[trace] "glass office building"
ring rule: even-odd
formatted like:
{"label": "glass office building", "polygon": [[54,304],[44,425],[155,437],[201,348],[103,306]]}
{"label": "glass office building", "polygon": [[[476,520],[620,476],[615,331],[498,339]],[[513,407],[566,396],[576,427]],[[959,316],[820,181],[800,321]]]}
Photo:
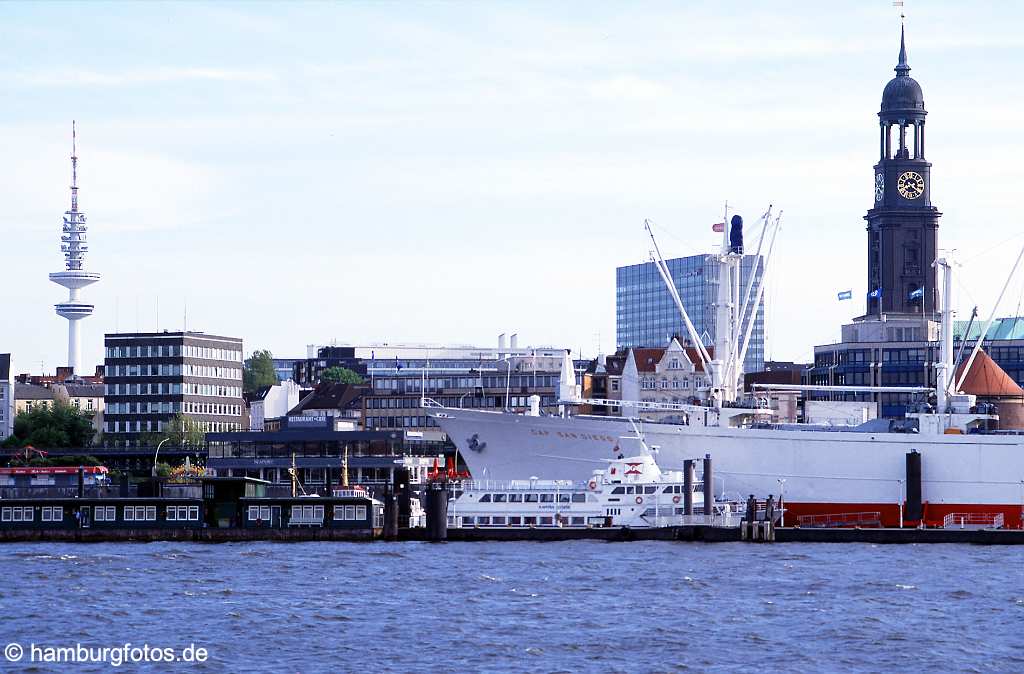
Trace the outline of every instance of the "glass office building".
{"label": "glass office building", "polygon": [[[681,317],[654,263],[646,263],[616,268],[616,321],[617,343],[619,348],[665,346],[673,335],[684,339],[688,334]],[[713,344],[715,336],[715,306],[718,290],[719,268],[713,256],[708,254],[665,260],[688,315],[707,346]],[[745,372],[757,372],[763,370],[765,357],[764,342],[764,312],[763,307],[756,314],[750,343],[744,365]],[[741,269],[741,302],[756,256],[747,255],[743,259]],[[755,281],[759,281],[763,270],[763,264],[759,264]]]}

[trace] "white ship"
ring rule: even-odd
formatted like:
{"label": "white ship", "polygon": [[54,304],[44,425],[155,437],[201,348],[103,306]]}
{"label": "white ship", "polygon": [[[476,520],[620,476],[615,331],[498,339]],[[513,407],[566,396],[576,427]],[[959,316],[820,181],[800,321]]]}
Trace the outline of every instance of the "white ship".
{"label": "white ship", "polygon": [[[834,428],[773,423],[772,411],[763,403],[742,407],[739,382],[749,334],[740,330],[761,300],[764,287],[747,287],[740,302],[739,259],[723,236],[714,359],[705,350],[686,313],[655,242],[656,261],[694,343],[700,348],[711,397],[708,406],[581,399],[571,361],[566,354],[559,397],[566,407],[560,415],[543,416],[536,405],[526,414],[443,408],[424,398],[423,403],[455,444],[475,479],[509,480],[537,474],[553,479],[572,479],[583,467],[601,464],[620,453],[619,440],[633,422],[629,417],[655,410],[674,412],[679,423],[643,421],[642,432],[663,465],[682,465],[683,460],[713,457],[716,497],[743,500],[749,493],[763,499],[770,494],[784,497],[787,521],[794,523],[805,517],[874,512],[885,526],[902,526],[905,519],[925,525],[941,525],[950,518],[987,518],[1013,528],[1021,527],[1024,508],[1024,435],[986,432],[998,419],[970,396],[957,393],[964,379],[954,380],[950,297],[953,264],[943,257],[934,262],[944,274],[940,338],[940,360],[935,364],[937,388],[781,386],[777,388],[934,394],[934,406],[899,420],[877,419],[861,425]],[[570,415],[573,403],[623,407],[623,417]],[[985,336],[984,331],[965,366],[968,371]],[[765,273],[772,258],[770,243]],[[770,210],[761,239],[769,228]]]}
{"label": "white ship", "polygon": [[526,479],[522,480],[467,480],[456,485],[455,497],[449,501],[448,519],[450,527],[506,527],[565,528],[613,527],[646,528],[698,523],[728,526],[739,521],[732,516],[736,508],[730,503],[718,503],[705,518],[703,483],[685,477],[683,471],[662,471],[652,455],[646,449],[640,455],[606,458],[607,468],[594,470],[587,481]]}

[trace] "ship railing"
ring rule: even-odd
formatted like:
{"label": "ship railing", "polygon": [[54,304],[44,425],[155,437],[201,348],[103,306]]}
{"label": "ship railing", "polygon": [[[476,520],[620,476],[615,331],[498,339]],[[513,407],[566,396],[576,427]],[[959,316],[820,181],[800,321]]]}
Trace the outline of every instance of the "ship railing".
{"label": "ship railing", "polygon": [[587,482],[566,480],[464,480],[456,484],[461,491],[494,491],[498,492],[505,491],[581,491],[587,489]]}
{"label": "ship railing", "polygon": [[881,513],[874,511],[869,512],[850,512],[799,516],[797,519],[799,527],[814,528],[857,527],[869,526],[874,527],[881,527]]}
{"label": "ship railing", "polygon": [[1000,529],[1004,527],[1005,521],[1004,513],[979,513],[975,512],[965,513],[955,513],[949,513],[944,516],[943,527],[949,529],[959,528],[960,529]]}

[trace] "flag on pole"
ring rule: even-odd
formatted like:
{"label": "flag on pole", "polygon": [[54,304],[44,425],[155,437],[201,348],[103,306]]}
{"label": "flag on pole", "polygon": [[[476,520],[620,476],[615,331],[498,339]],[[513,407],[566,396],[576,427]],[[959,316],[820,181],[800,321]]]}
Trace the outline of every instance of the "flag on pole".
{"label": "flag on pole", "polygon": [[882,296],[882,290],[881,288],[877,288],[868,293],[868,297],[875,298],[881,298]]}
{"label": "flag on pole", "polygon": [[838,300],[842,301],[843,300],[848,300],[852,299],[852,290],[846,290],[838,293]]}
{"label": "flag on pole", "polygon": [[722,233],[725,231],[725,222],[715,223],[712,225],[713,232]]}
{"label": "flag on pole", "polygon": [[909,293],[909,299],[913,300],[916,299],[922,299],[924,294],[924,289],[925,288],[921,287],[914,290]]}

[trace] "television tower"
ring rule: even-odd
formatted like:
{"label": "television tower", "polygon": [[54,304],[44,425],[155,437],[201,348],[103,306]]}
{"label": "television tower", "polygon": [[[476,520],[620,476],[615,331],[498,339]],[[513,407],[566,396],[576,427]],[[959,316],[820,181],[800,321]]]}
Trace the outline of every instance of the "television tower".
{"label": "television tower", "polygon": [[86,239],[86,215],[78,211],[76,137],[75,124],[73,120],[72,135],[73,145],[71,159],[72,168],[71,207],[64,215],[61,242],[61,249],[64,254],[66,271],[57,272],[49,274],[50,280],[68,289],[70,298],[65,302],[55,305],[56,313],[69,321],[68,346],[68,366],[75,375],[81,375],[80,369],[81,353],[78,322],[94,312],[94,305],[82,302],[79,297],[81,289],[100,280],[100,273],[84,271],[84,255],[88,250]]}

